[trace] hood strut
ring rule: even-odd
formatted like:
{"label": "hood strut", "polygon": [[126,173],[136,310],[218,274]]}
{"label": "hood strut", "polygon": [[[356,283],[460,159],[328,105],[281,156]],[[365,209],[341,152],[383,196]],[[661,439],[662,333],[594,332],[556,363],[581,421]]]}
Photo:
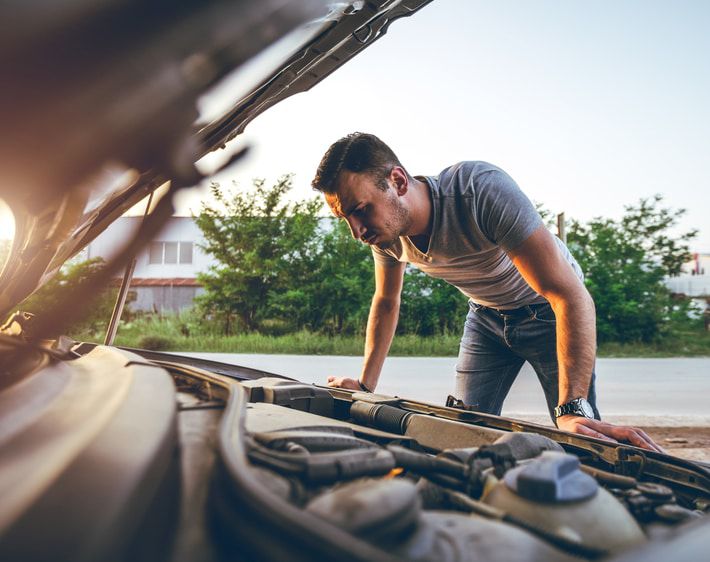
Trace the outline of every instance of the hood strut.
{"label": "hood strut", "polygon": [[[122,281],[112,313],[105,337],[104,342],[105,345],[113,345],[114,340],[118,329],[118,325],[121,318],[131,281],[134,273],[136,262],[136,257],[134,256],[126,267]],[[153,197],[153,190],[149,195],[143,219],[143,223],[148,215]]]}

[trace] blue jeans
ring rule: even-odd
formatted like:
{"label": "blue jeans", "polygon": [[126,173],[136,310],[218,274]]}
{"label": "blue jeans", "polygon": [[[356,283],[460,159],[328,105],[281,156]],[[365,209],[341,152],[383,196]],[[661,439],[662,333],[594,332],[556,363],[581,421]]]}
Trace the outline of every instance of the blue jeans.
{"label": "blue jeans", "polygon": [[[556,349],[556,322],[554,312],[548,303],[530,305],[510,311],[501,311],[479,305],[469,301],[469,308],[461,341],[456,369],[456,396],[466,404],[481,412],[500,415],[504,400],[525,361],[529,362],[535,371],[545,394],[548,410],[554,423],[554,409],[558,403],[558,365]],[[595,374],[593,369],[589,392],[587,399],[594,409],[595,417],[601,419],[596,406]]]}

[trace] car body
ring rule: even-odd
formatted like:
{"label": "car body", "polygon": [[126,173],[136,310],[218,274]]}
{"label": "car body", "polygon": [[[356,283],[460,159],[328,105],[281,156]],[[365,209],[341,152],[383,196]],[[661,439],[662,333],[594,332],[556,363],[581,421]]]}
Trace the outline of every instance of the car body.
{"label": "car body", "polygon": [[[707,554],[709,544],[710,466],[467,409],[453,400],[444,406],[381,395],[308,385],[264,371],[176,355],[77,342],[61,336],[63,327],[81,314],[94,294],[121,269],[171,214],[171,195],[200,181],[195,161],[238,135],[252,119],[283,98],[311,87],[384,34],[391,23],[424,7],[429,0],[346,2],[240,1],[143,4],[139,2],[75,2],[59,7],[14,2],[2,7],[1,67],[12,79],[0,94],[5,135],[1,141],[2,197],[15,214],[16,236],[0,281],[0,312],[7,314],[125,211],[170,181],[165,194],[134,236],[96,279],[68,291],[57,307],[34,320],[18,312],[0,333],[0,559],[5,560],[502,560],[696,560]],[[195,101],[268,47],[280,54],[256,84],[201,123]]]}

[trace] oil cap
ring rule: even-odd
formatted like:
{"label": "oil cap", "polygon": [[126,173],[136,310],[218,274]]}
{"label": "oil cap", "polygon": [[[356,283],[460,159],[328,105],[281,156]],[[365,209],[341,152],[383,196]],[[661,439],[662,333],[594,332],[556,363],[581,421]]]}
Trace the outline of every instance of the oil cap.
{"label": "oil cap", "polygon": [[504,479],[506,486],[520,496],[528,500],[546,503],[562,503],[582,501],[594,497],[599,489],[596,480],[579,469],[580,464],[578,458],[572,455],[560,452],[546,451],[530,462],[510,470],[505,474]]}

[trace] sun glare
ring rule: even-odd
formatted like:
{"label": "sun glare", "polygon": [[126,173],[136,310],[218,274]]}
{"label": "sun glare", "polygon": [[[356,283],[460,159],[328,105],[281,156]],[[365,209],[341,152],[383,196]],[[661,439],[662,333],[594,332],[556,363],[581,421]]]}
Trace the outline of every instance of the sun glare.
{"label": "sun glare", "polygon": [[10,209],[4,201],[0,200],[0,240],[10,240],[14,238],[15,230],[15,222],[14,217]]}

